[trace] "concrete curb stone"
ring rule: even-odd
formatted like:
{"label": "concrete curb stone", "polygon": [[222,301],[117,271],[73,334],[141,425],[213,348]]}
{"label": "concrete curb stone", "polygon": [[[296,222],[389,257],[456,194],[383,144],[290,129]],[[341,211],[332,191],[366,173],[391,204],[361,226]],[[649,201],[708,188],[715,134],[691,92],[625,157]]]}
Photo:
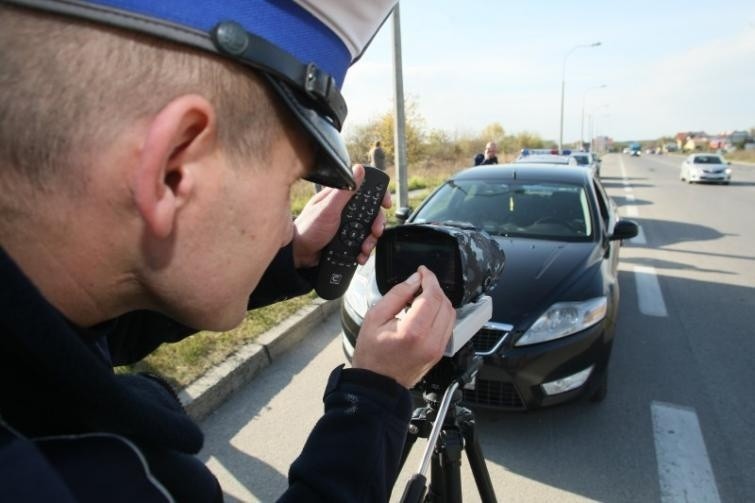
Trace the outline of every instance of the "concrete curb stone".
{"label": "concrete curb stone", "polygon": [[286,352],[312,330],[315,325],[321,323],[337,309],[340,304],[339,300],[327,301],[318,299],[311,304],[301,309],[284,321],[261,335],[253,342],[242,347],[223,362],[212,368],[201,377],[178,393],[179,399],[189,415],[198,422],[204,419],[229,398],[231,394],[249,382],[261,371]]}

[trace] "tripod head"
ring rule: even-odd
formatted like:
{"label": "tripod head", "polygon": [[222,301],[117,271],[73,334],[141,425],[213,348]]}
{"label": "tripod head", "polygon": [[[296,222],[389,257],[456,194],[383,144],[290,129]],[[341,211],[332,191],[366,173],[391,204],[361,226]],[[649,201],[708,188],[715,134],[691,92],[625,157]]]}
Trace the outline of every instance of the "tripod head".
{"label": "tripod head", "polygon": [[425,393],[432,392],[436,393],[445,391],[454,381],[459,380],[461,385],[473,384],[473,380],[481,364],[481,358],[477,365],[474,364],[475,354],[471,339],[484,325],[492,317],[492,298],[487,295],[482,295],[475,301],[457,309],[457,317],[451,338],[448,343],[442,358],[420,381],[415,388]]}

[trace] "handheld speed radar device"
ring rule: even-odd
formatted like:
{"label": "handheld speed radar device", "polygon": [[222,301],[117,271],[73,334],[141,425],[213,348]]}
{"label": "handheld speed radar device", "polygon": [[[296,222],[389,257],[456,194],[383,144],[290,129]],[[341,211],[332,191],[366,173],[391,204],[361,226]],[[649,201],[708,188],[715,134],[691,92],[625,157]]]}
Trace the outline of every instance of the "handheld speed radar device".
{"label": "handheld speed radar device", "polygon": [[392,287],[408,278],[421,265],[428,267],[437,277],[442,288],[456,309],[475,300],[494,286],[504,266],[505,256],[500,244],[484,231],[450,225],[422,224],[407,224],[386,229],[378,242],[376,250],[376,276],[378,289],[383,295]]}

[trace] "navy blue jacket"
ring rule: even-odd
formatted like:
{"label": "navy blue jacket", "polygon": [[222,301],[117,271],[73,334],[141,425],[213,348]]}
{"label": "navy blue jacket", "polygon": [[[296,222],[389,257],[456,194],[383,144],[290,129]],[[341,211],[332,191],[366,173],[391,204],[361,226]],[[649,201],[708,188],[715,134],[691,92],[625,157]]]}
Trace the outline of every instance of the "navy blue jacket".
{"label": "navy blue jacket", "polygon": [[[138,311],[88,329],[73,326],[48,302],[0,247],[0,501],[140,501],[222,501],[222,492],[216,479],[194,455],[202,448],[203,436],[196,424],[187,416],[171,387],[156,376],[143,374],[115,375],[111,366],[137,361],[163,343],[181,340],[195,331],[154,312]],[[409,392],[393,380],[368,371],[338,367],[331,375],[324,395],[325,411],[289,472],[289,488],[280,501],[386,501],[397,476],[410,415]],[[290,246],[281,250],[250,299],[250,308],[309,291],[311,284],[293,270]]]}

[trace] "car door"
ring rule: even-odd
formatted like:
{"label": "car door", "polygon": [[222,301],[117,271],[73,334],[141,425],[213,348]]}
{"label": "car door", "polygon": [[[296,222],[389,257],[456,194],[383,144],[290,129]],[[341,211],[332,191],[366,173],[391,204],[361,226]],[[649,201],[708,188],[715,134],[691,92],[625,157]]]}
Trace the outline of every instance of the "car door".
{"label": "car door", "polygon": [[[592,183],[601,222],[599,226],[601,235],[600,240],[604,249],[601,267],[604,284],[604,290],[608,298],[609,308],[615,311],[618,307],[618,268],[620,240],[608,240],[613,230],[615,225],[619,218],[616,204],[606,193],[600,181],[593,178]],[[613,319],[612,315],[609,319]]]}

